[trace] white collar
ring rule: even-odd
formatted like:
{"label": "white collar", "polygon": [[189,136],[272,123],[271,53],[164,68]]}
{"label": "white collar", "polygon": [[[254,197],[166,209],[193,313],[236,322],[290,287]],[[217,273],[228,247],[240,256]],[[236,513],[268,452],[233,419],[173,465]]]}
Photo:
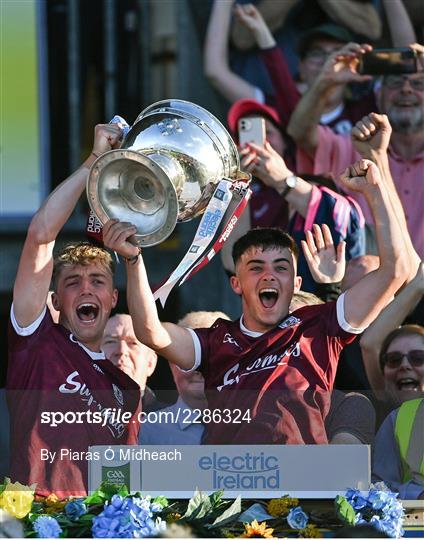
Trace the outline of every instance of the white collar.
{"label": "white collar", "polygon": [[263,333],[261,332],[257,332],[249,330],[244,324],[243,321],[243,315],[241,315],[240,322],[240,329],[242,333],[250,337],[258,338],[259,337],[263,335]]}
{"label": "white collar", "polygon": [[78,344],[89,356],[92,360],[104,360],[106,359],[105,354],[102,350],[100,352],[96,352],[92,351],[86,347],[73,336],[72,332],[69,336],[70,340],[74,343]]}
{"label": "white collar", "polygon": [[344,108],[344,104],[340,103],[339,105],[332,110],[328,112],[323,114],[320,119],[320,123],[326,125],[333,121],[334,120],[339,116],[340,116]]}

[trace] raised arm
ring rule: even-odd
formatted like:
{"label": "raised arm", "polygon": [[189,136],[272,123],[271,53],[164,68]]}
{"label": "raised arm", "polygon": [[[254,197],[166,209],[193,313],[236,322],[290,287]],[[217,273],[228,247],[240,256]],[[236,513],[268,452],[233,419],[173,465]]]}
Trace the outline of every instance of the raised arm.
{"label": "raised arm", "polygon": [[380,314],[364,333],[360,342],[365,369],[371,387],[375,393],[381,392],[384,388],[384,378],[380,368],[379,357],[382,343],[387,335],[402,324],[404,320],[416,307],[424,294],[424,265],[421,263],[414,278],[395,298]]}
{"label": "raised arm", "polygon": [[[268,26],[272,32],[280,28],[284,23],[290,10],[300,0],[284,0],[282,3],[274,0],[261,0],[256,6]],[[231,33],[232,40],[235,46],[241,50],[247,50],[255,45],[255,41],[254,37],[249,31],[241,22],[242,21],[235,19]]]}
{"label": "raised arm", "polygon": [[282,50],[277,46],[274,38],[267,24],[263,18],[259,10],[252,4],[246,4],[244,5],[236,4],[234,11],[236,17],[252,34],[258,47],[261,51],[261,60],[263,61],[272,82],[276,102],[275,106],[285,128],[292,113],[300,98],[300,94],[294,82]]}
{"label": "raised arm", "polygon": [[136,227],[126,222],[120,222],[116,220],[110,220],[103,227],[103,237],[105,245],[118,253],[126,260],[127,280],[127,299],[129,311],[132,319],[136,337],[143,343],[171,362],[184,369],[190,369],[194,366],[195,354],[193,342],[190,332],[186,329],[171,323],[162,323],[159,318],[154,298],[149,285],[147,274],[139,248],[129,241],[136,231]]}
{"label": "raised arm", "polygon": [[327,224],[320,225],[314,223],[312,231],[305,231],[306,240],[301,241],[302,249],[310,271],[313,278],[316,283],[323,284],[340,283],[344,277],[346,264],[345,255],[345,250],[346,244],[342,239],[335,249],[330,229]]}
{"label": "raised arm", "polygon": [[357,69],[359,58],[363,53],[373,48],[367,44],[362,45],[350,43],[329,57],[320,73],[306,93],[302,97],[292,115],[287,129],[288,133],[292,136],[298,146],[312,157],[314,157],[318,142],[318,128],[321,117],[325,110],[328,99],[335,87],[352,82],[362,82],[370,80],[371,76],[358,74]]}
{"label": "raised arm", "polygon": [[365,197],[372,212],[375,221],[378,250],[380,258],[380,267],[375,271],[369,273],[345,293],[344,304],[345,318],[349,325],[355,328],[363,328],[372,323],[405,281],[409,272],[408,263],[404,257],[404,241],[394,212],[389,190],[385,184],[384,179],[377,166],[371,161],[362,159],[353,165],[347,168],[341,177],[340,182],[345,188],[362,193]]}
{"label": "raised arm", "polygon": [[404,256],[409,260],[409,274],[406,281],[408,282],[414,278],[421,261],[413,246],[411,238],[408,229],[404,211],[392,178],[387,151],[390,140],[392,130],[387,116],[374,113],[364,117],[353,127],[351,135],[353,143],[355,148],[361,156],[374,162],[382,173],[384,177],[384,182],[390,194],[390,200],[403,237],[405,248]]}
{"label": "raised arm", "polygon": [[356,33],[364,36],[371,40],[375,40],[380,38],[382,30],[382,23],[379,14],[371,2],[364,3],[353,0],[318,0],[319,4],[326,13],[337,23],[348,28],[352,31]]}
{"label": "raised arm", "polygon": [[246,4],[242,5],[236,3],[234,7],[234,12],[237,21],[238,21],[251,33],[254,39],[254,43],[261,49],[271,48],[276,46],[275,40],[269,28],[259,10],[252,4]]}
{"label": "raised arm", "polygon": [[386,13],[386,17],[388,23],[393,47],[405,47],[417,41],[416,34],[407,11],[402,0],[382,0],[382,4]]}
{"label": "raised arm", "polygon": [[235,102],[239,99],[246,98],[257,99],[258,97],[255,87],[239,76],[230,69],[228,58],[228,52],[229,30],[233,4],[233,0],[215,0],[213,4],[208,24],[204,46],[204,69],[205,75],[213,87],[227,99],[231,102]]}
{"label": "raised arm", "polygon": [[31,221],[21,256],[13,291],[13,306],[15,319],[20,327],[27,327],[37,319],[46,304],[53,268],[53,248],[57,235],[70,216],[80,196],[85,188],[89,169],[98,156],[116,146],[121,136],[121,129],[118,124],[96,125],[95,132],[95,138],[92,152],[80,168],[54,190],[34,216]]}

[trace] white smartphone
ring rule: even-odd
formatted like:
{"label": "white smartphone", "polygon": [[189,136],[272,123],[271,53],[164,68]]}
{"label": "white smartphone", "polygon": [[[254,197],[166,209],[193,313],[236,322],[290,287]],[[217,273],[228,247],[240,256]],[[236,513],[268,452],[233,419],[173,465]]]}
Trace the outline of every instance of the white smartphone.
{"label": "white smartphone", "polygon": [[266,129],[265,122],[264,118],[260,117],[243,117],[239,119],[238,123],[239,145],[242,146],[247,143],[253,142],[259,146],[264,147],[266,138]]}

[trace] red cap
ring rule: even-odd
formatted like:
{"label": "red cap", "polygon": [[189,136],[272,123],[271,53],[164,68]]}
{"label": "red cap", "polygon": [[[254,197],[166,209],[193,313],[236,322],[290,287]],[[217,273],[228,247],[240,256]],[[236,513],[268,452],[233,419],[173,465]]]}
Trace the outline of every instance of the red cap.
{"label": "red cap", "polygon": [[228,127],[233,135],[237,135],[237,124],[239,119],[245,116],[251,116],[256,114],[259,116],[264,116],[269,119],[278,126],[280,126],[281,122],[277,111],[271,107],[252,99],[242,99],[235,102],[228,111],[227,118]]}

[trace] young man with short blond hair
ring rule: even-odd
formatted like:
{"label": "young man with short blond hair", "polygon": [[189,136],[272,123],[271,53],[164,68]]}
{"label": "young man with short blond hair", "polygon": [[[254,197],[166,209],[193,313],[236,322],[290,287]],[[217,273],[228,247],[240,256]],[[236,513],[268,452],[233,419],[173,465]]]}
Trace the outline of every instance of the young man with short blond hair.
{"label": "young man with short blond hair", "polygon": [[[9,329],[9,358],[7,378],[8,403],[11,421],[11,467],[10,476],[24,484],[37,484],[36,493],[47,495],[53,492],[60,497],[81,496],[87,494],[89,445],[136,444],[138,423],[115,421],[107,413],[108,409],[127,411],[133,419],[139,405],[140,393],[138,385],[106,359],[100,347],[104,329],[109,316],[117,301],[117,291],[114,287],[111,256],[103,249],[84,243],[67,246],[53,259],[53,249],[57,235],[71,214],[86,185],[89,168],[98,156],[119,144],[121,131],[118,125],[97,125],[92,154],[76,172],[56,188],[32,219],[21,255],[14,287]],[[52,276],[54,285],[52,304],[59,313],[59,324],[54,323],[46,304]]]}

